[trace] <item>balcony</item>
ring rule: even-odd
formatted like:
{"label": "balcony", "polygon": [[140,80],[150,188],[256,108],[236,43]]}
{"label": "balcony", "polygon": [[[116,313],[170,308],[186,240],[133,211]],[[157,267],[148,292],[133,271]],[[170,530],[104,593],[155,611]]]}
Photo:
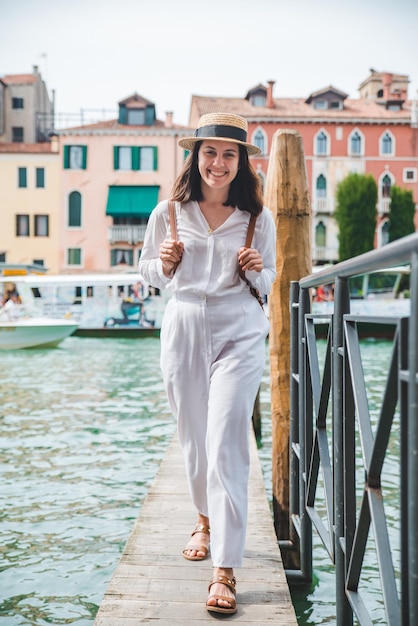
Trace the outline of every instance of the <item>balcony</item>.
{"label": "balcony", "polygon": [[108,228],[108,239],[111,244],[123,242],[124,243],[132,244],[136,244],[140,242],[143,242],[145,234],[146,229],[146,225],[138,225],[134,226],[124,225],[119,225]]}
{"label": "balcony", "polygon": [[380,198],[378,205],[378,214],[381,215],[386,215],[389,213],[390,209],[391,198],[387,197],[382,197],[384,198]]}
{"label": "balcony", "polygon": [[325,213],[327,214],[332,213],[332,203],[330,199],[326,198],[321,198],[321,197],[315,199],[314,208],[315,213],[317,214],[321,213],[321,214]]}
{"label": "balcony", "polygon": [[338,261],[338,248],[332,247],[313,246],[313,262],[319,262],[317,261],[328,262],[334,262]]}

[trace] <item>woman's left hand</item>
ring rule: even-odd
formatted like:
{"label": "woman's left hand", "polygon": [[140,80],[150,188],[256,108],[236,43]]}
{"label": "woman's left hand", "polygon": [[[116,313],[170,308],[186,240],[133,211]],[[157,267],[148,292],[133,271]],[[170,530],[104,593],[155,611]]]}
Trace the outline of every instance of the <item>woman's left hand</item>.
{"label": "woman's left hand", "polygon": [[251,248],[241,247],[238,253],[238,261],[243,271],[252,271],[261,272],[264,266],[263,261],[262,255],[255,249]]}

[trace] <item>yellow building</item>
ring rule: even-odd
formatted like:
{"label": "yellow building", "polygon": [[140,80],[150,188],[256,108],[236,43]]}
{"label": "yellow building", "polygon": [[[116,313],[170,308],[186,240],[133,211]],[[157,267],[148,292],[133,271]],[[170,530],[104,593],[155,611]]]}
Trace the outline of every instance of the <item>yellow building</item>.
{"label": "yellow building", "polygon": [[0,143],[0,262],[24,264],[37,264],[45,266],[52,273],[59,272],[60,172],[60,164],[57,138],[53,137],[51,142],[39,143]]}

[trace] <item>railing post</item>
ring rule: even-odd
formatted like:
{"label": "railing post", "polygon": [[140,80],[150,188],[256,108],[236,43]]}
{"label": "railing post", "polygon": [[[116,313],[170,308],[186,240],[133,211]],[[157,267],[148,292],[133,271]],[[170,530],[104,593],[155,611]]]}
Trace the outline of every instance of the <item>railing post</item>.
{"label": "railing post", "polygon": [[[308,581],[312,581],[312,522],[306,510],[307,478],[312,448],[312,408],[308,410],[307,395],[311,404],[311,396],[310,381],[307,376],[307,352],[305,326],[305,315],[310,313],[310,298],[308,289],[301,289],[299,297],[298,328],[299,354],[298,358],[299,364],[299,437],[300,459],[299,477],[300,519],[300,559],[302,578]],[[307,394],[307,386],[309,386],[309,394]]]}
{"label": "railing post", "polygon": [[418,253],[414,252],[411,256],[411,307],[409,329],[409,340],[408,363],[409,372],[408,393],[408,451],[407,455],[408,473],[407,481],[408,511],[407,523],[408,543],[408,574],[407,578],[409,585],[408,595],[409,601],[409,621],[407,626],[415,626],[418,622],[418,535],[417,531],[418,513],[418,379]]}
{"label": "railing post", "polygon": [[345,531],[345,517],[344,494],[345,477],[344,448],[344,426],[343,422],[344,408],[344,339],[343,316],[350,312],[348,279],[337,277],[335,283],[333,329],[333,367],[334,375],[332,384],[333,410],[333,431],[334,501],[334,507],[335,530],[334,535],[335,549],[336,583],[336,602],[337,626],[350,626],[353,622],[353,614],[345,592],[346,568],[345,548],[343,544]]}
{"label": "railing post", "polygon": [[299,391],[299,340],[298,329],[299,283],[292,280],[290,288],[290,308],[291,331],[290,340],[290,370],[291,374],[290,387],[290,413],[289,470],[289,536],[293,551],[296,555],[299,562],[298,566],[300,570],[300,543],[299,536],[295,529],[294,521],[299,517],[300,511],[299,463],[299,455],[297,451],[299,443],[299,407],[298,403]]}

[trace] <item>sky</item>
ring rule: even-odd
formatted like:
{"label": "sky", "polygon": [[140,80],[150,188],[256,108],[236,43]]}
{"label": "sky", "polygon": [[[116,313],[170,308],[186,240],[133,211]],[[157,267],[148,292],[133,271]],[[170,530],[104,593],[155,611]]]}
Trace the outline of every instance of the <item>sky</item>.
{"label": "sky", "polygon": [[55,92],[56,112],[67,114],[90,110],[116,111],[118,102],[135,92],[155,103],[158,119],[165,119],[166,111],[172,111],[174,123],[187,125],[192,95],[242,97],[254,86],[274,79],[273,97],[307,97],[312,92],[332,84],[353,98],[358,97],[358,86],[369,75],[370,69],[410,75],[409,98],[416,96],[418,88],[418,0],[187,0],[0,0],[0,77],[7,74],[31,73],[35,64],[46,81],[49,93]]}

